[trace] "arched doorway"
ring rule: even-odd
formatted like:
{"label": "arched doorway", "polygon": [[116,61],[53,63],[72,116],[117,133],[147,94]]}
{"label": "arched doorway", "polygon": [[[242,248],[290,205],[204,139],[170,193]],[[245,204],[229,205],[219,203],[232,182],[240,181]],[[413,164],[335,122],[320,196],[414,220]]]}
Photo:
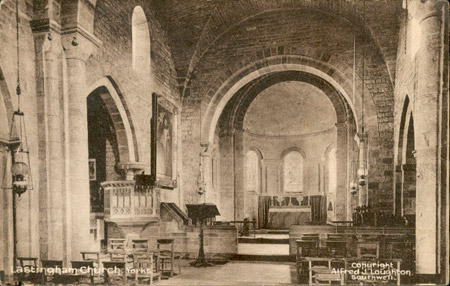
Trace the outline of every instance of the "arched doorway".
{"label": "arched doorway", "polygon": [[103,212],[103,200],[100,183],[106,181],[116,181],[121,179],[121,175],[116,167],[120,160],[119,151],[115,128],[105,104],[102,99],[101,94],[107,94],[108,92],[105,87],[100,87],[93,92],[87,97],[88,115],[88,135],[89,157],[90,192],[91,202],[91,212]]}
{"label": "arched doorway", "polygon": [[104,209],[106,204],[111,202],[105,202],[104,193],[101,187],[101,183],[108,181],[118,181],[131,180],[137,167],[138,155],[134,129],[128,109],[123,97],[114,80],[108,76],[99,80],[95,83],[86,99],[87,103],[88,129],[89,173],[91,218],[91,238],[96,245],[99,245],[102,241],[106,242],[107,238],[107,231],[104,219]]}

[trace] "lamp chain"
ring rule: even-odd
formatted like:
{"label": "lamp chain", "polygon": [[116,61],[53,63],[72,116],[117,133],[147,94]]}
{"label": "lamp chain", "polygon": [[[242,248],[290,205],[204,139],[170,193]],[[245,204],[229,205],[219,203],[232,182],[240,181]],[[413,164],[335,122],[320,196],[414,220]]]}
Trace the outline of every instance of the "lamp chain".
{"label": "lamp chain", "polygon": [[19,43],[20,45],[19,26],[19,2],[20,1],[16,0],[16,46],[17,50],[16,54],[17,58],[17,86],[16,91],[18,99],[18,111],[20,114],[20,97],[21,93],[20,80],[20,50]]}

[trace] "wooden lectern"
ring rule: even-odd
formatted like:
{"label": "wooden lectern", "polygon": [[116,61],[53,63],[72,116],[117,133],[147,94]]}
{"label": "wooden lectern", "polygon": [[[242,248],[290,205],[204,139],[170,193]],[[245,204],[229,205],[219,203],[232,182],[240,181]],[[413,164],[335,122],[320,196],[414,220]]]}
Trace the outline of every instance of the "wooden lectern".
{"label": "wooden lectern", "polygon": [[216,205],[208,203],[202,204],[188,204],[186,205],[188,212],[188,216],[194,221],[200,221],[200,245],[199,252],[197,260],[191,263],[192,266],[199,267],[205,267],[213,265],[206,261],[204,249],[204,242],[203,225],[207,218],[212,218],[220,214],[218,210]]}

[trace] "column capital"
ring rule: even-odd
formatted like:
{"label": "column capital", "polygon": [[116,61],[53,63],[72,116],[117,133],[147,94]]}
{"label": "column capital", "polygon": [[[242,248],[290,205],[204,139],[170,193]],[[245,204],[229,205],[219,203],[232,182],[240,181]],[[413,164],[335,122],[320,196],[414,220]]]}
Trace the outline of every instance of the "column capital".
{"label": "column capital", "polygon": [[68,29],[62,31],[62,44],[67,57],[67,59],[77,59],[86,62],[91,55],[102,45],[102,42],[94,35],[79,25],[75,27]]}

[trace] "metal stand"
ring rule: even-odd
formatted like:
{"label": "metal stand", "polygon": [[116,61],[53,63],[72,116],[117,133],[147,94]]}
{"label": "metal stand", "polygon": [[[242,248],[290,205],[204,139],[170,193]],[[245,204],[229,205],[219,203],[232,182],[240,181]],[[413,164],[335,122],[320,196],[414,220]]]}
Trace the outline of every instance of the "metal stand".
{"label": "metal stand", "polygon": [[198,267],[207,267],[212,266],[214,265],[206,261],[206,259],[204,249],[204,238],[203,229],[204,219],[202,219],[200,223],[200,236],[199,234],[200,240],[200,245],[198,257],[196,261],[190,263],[191,266]]}

